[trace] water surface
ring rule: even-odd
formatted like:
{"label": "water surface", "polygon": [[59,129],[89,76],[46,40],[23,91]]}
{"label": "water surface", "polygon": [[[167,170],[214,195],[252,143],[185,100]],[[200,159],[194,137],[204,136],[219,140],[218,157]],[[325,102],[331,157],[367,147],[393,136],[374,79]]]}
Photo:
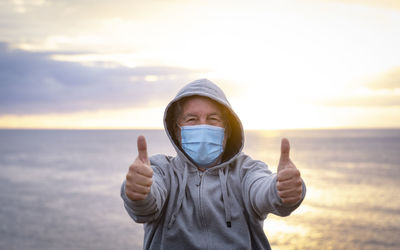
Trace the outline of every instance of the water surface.
{"label": "water surface", "polygon": [[[136,156],[136,139],[139,134],[145,135],[148,143],[149,154],[161,153],[176,155],[163,130],[0,130],[0,249],[141,249],[143,236],[142,226],[133,222],[125,212],[119,194],[120,186],[129,166]],[[274,172],[279,159],[281,137],[288,137],[292,145],[291,158],[300,170],[308,188],[307,196],[302,206],[290,216],[283,218],[271,215],[266,219],[264,227],[273,249],[399,249],[400,245],[400,144],[400,130],[302,130],[280,131],[246,131],[245,152],[253,157],[265,161]]]}

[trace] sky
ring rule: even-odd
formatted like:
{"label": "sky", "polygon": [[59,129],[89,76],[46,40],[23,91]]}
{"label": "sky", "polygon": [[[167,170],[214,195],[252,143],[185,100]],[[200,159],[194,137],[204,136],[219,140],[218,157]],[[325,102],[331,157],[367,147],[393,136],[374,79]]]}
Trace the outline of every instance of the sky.
{"label": "sky", "polygon": [[266,1],[156,0],[141,1],[69,0],[0,0],[0,128],[38,128],[97,129],[134,128],[147,129],[162,128],[163,113],[166,105],[185,84],[200,78],[210,79],[222,88],[246,129],[350,128],[400,128],[400,2],[395,0],[286,0]]}

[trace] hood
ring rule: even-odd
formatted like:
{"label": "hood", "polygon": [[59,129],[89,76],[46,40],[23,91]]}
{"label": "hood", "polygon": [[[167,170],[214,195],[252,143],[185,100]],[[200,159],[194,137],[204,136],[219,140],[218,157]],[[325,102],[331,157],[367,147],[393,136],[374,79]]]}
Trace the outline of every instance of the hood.
{"label": "hood", "polygon": [[178,155],[187,161],[191,162],[190,158],[186,156],[175,137],[174,130],[177,118],[175,112],[176,102],[186,97],[193,96],[202,96],[207,97],[221,104],[227,112],[228,120],[231,130],[230,136],[228,137],[221,164],[232,160],[241,152],[244,142],[244,135],[242,125],[240,120],[233,110],[224,93],[216,84],[206,79],[202,79],[191,82],[182,88],[171,102],[166,107],[164,115],[164,127],[166,132]]}

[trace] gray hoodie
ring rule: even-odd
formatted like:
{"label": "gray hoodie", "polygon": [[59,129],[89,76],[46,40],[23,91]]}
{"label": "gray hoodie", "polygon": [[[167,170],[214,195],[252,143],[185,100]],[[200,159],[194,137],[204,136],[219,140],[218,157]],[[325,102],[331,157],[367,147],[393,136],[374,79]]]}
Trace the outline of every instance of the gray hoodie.
{"label": "gray hoodie", "polygon": [[[300,205],[301,201],[293,206],[288,207],[283,205],[277,193],[276,186],[276,174],[272,174],[264,162],[254,160],[242,152],[244,141],[243,129],[240,120],[233,110],[221,89],[209,80],[201,79],[186,85],[168,105],[164,115],[164,128],[177,153],[175,157],[163,155],[157,155],[150,157],[151,166],[154,170],[153,181],[151,191],[144,201],[132,201],[125,195],[125,181],[121,189],[121,194],[126,210],[135,222],[144,224],[145,235],[143,249],[270,249],[269,243],[263,230],[263,220],[271,213],[282,216],[287,216]],[[227,142],[221,163],[203,172],[199,171],[197,167],[184,152],[174,136],[173,127],[176,122],[174,115],[174,106],[177,101],[185,97],[194,95],[209,97],[221,104],[226,108],[232,132]],[[305,193],[305,186],[303,182],[303,200]]]}

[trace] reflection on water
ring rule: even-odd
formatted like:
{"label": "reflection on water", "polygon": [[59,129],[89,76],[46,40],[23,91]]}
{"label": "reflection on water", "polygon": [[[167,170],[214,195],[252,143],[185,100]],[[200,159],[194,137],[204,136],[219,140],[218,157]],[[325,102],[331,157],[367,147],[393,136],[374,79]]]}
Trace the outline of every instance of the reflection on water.
{"label": "reflection on water", "polygon": [[291,225],[285,222],[285,221],[278,218],[269,218],[265,223],[265,231],[269,238],[273,239],[278,242],[281,241],[285,240],[286,237],[287,239],[287,234],[293,234],[297,237],[302,236],[300,237],[304,237],[306,236],[310,233],[310,229],[305,227],[301,225]]}
{"label": "reflection on water", "polygon": [[[384,131],[380,130],[359,130],[357,131],[302,131],[293,131],[286,135],[291,141],[292,149],[291,153],[292,159],[301,172],[307,184],[307,196],[302,206],[289,217],[283,218],[270,215],[263,226],[274,249],[400,249],[400,189],[399,185],[400,169],[400,134],[399,130]],[[272,140],[274,145],[268,145],[266,151],[273,151],[272,147],[278,148],[279,138],[275,134],[269,138],[266,131],[263,138]],[[248,144],[251,144],[253,137],[257,137],[257,133],[248,135]],[[255,150],[253,153],[263,156]],[[274,162],[270,157],[267,161]]]}
{"label": "reflection on water", "polygon": [[[119,194],[120,185],[129,165],[136,156],[136,137],[140,134],[146,134],[150,154],[159,153],[175,154],[163,131],[14,131],[0,130],[0,249],[141,249],[143,233],[142,226],[134,223],[124,211]],[[247,132],[244,151],[254,158],[265,161],[275,172],[280,152],[280,138],[284,136],[289,138],[292,147],[291,158],[300,170],[307,185],[307,195],[303,205],[290,216],[284,218],[270,215],[264,223],[264,228],[273,249],[400,249],[400,185],[400,130],[308,130],[302,131],[285,131]]]}
{"label": "reflection on water", "polygon": [[[264,225],[264,229],[274,249],[400,249],[400,189],[399,185],[400,169],[400,130],[361,130],[349,131],[292,131],[285,136],[289,137],[292,147],[291,155],[294,162],[300,170],[307,184],[307,195],[303,205],[290,216],[285,218],[269,216]],[[272,140],[274,145],[269,144],[264,151],[272,151],[274,147],[279,149],[279,135],[275,132],[270,138],[267,131],[263,133],[265,140]],[[257,137],[257,133],[248,134],[249,153],[254,150],[251,145],[252,137]],[[267,162],[277,163],[279,154],[269,158],[264,157]],[[264,156],[255,150],[253,153],[261,158]]]}

